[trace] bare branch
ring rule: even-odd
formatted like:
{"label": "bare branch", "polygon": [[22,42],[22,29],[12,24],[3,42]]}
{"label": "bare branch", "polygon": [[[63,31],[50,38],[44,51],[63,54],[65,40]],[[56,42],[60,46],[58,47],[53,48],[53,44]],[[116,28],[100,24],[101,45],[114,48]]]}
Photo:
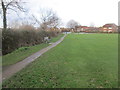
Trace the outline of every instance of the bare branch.
{"label": "bare branch", "polygon": [[75,20],[71,20],[67,23],[67,27],[73,29],[75,29],[76,26],[78,26],[78,22],[74,21]]}
{"label": "bare branch", "polygon": [[54,28],[59,26],[61,21],[60,20],[56,13],[51,9],[41,9],[41,13],[40,11],[41,15],[41,20],[42,24],[41,22],[41,28],[44,30],[48,28]]}
{"label": "bare branch", "polygon": [[10,2],[6,5],[6,10],[9,6],[10,4],[11,6],[14,0]]}
{"label": "bare branch", "polygon": [[14,9],[9,7],[8,9],[9,9],[17,13],[18,12]]}
{"label": "bare branch", "polygon": [[8,2],[6,2],[2,0],[1,1],[3,14],[3,25],[5,30],[7,27],[7,18],[6,13],[7,15],[7,10],[11,10],[17,13],[17,10],[15,9],[17,9],[23,12],[27,12],[26,11],[24,7],[22,7],[23,2],[24,4],[25,2],[20,1],[22,0],[17,1],[19,0],[11,0]]}
{"label": "bare branch", "polygon": [[32,14],[32,16],[36,23],[40,25],[41,22]]}

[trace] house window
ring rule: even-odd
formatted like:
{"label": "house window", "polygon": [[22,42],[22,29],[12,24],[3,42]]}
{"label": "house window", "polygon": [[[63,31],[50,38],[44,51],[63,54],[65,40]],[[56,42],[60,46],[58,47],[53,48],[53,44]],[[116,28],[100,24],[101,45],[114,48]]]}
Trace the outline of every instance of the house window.
{"label": "house window", "polygon": [[106,29],[108,28],[103,28]]}
{"label": "house window", "polygon": [[110,29],[112,29],[112,27],[107,28]]}

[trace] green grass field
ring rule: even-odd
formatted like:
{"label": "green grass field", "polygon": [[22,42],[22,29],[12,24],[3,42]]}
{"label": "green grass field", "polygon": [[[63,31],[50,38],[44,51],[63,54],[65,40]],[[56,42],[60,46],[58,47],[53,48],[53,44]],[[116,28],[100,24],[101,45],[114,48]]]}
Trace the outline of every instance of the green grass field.
{"label": "green grass field", "polygon": [[3,87],[12,88],[106,88],[117,87],[118,71],[118,35],[116,34],[70,34],[69,36],[68,34],[64,41],[54,48],[50,50],[35,61],[19,72],[8,80],[4,81],[3,83]]}
{"label": "green grass field", "polygon": [[[6,66],[17,63],[18,62],[24,59],[34,53],[50,45],[46,43],[44,43],[42,44],[28,47],[22,47],[18,49],[13,52],[2,57],[2,66]],[[59,36],[52,38],[50,42],[53,43],[51,42],[55,42],[59,40],[63,35],[64,34],[60,34]]]}

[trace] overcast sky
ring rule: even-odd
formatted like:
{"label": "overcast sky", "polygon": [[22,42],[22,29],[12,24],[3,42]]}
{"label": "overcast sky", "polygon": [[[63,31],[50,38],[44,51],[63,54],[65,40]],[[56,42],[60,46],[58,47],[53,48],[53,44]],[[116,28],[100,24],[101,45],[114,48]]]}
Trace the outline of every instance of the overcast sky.
{"label": "overcast sky", "polygon": [[[120,0],[25,0],[28,2],[27,7],[31,8],[30,9],[30,12],[36,14],[34,15],[39,16],[39,12],[40,8],[52,8],[58,15],[62,20],[64,23],[65,24],[70,20],[72,19],[78,22],[82,25],[86,25],[88,26],[92,23],[94,23],[96,27],[97,26],[101,26],[107,23],[113,23],[118,24],[118,1]],[[11,18],[13,18],[12,16]]]}
{"label": "overcast sky", "polygon": [[114,23],[118,24],[118,1],[120,0],[28,0],[30,1],[32,6],[31,9],[32,7],[32,12],[38,13],[36,12],[40,10],[39,9],[40,7],[45,8],[43,7],[51,8],[56,11],[59,16],[63,21],[65,23],[69,21],[71,19],[73,19],[77,21],[82,25],[88,25],[89,27],[90,23],[94,23],[96,27],[97,26],[100,26],[106,23]]}

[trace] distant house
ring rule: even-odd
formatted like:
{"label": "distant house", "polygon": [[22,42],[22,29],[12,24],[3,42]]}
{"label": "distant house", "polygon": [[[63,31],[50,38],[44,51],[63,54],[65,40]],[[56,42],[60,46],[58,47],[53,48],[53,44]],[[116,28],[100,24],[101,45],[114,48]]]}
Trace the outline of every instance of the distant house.
{"label": "distant house", "polygon": [[84,32],[88,29],[90,28],[86,26],[79,26],[75,29],[78,29],[75,31],[80,32]]}
{"label": "distant house", "polygon": [[77,28],[77,32],[85,32],[89,33],[94,32],[98,32],[100,30],[96,27],[92,27],[84,26],[80,26],[78,27]]}
{"label": "distant house", "polygon": [[91,33],[98,33],[99,32],[99,28],[97,27],[88,27],[88,29],[84,32]]}
{"label": "distant house", "polygon": [[80,32],[93,33],[105,32],[106,33],[118,32],[118,28],[119,26],[119,33],[120,31],[120,26],[115,25],[114,23],[108,23],[110,24],[106,24],[101,27],[95,27],[81,26],[77,26],[73,29],[67,28],[61,28],[61,31],[64,32],[78,32],[79,33]]}
{"label": "distant house", "polygon": [[100,27],[100,31],[105,32],[109,32],[107,33],[114,32],[118,32],[118,26],[114,24],[105,24],[101,29]]}

